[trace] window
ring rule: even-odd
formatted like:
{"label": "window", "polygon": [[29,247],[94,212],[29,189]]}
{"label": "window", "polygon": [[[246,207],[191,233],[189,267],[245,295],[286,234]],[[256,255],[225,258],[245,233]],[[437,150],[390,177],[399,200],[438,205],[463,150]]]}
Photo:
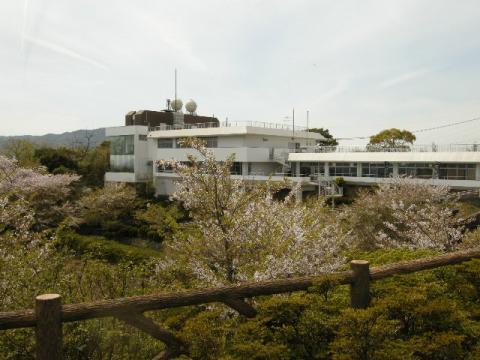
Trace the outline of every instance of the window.
{"label": "window", "polygon": [[329,176],[343,176],[356,177],[357,175],[357,164],[355,163],[331,163],[329,167]]}
{"label": "window", "polygon": [[217,148],[218,146],[218,138],[216,137],[207,137],[203,138],[199,138],[202,140],[206,142],[206,147],[209,148]]}
{"label": "window", "polygon": [[139,136],[139,140],[142,141],[147,141],[147,135],[144,134],[140,134]]}
{"label": "window", "polygon": [[111,155],[134,155],[134,135],[121,135],[119,136],[114,136],[108,137],[108,141],[110,141],[110,151]]}
{"label": "window", "polygon": [[317,174],[324,175],[324,163],[316,162],[301,162],[300,165],[300,175],[302,176],[319,175]]}
{"label": "window", "polygon": [[124,172],[133,173],[134,171],[134,157],[130,155],[126,155],[128,156],[118,156],[110,157],[110,165],[109,172]]}
{"label": "window", "polygon": [[[198,139],[202,140],[207,148],[217,148],[218,146],[218,138],[216,137],[198,137]],[[185,146],[181,146],[179,143],[179,140],[181,139],[176,139],[176,147],[181,148],[185,148]]]}
{"label": "window", "polygon": [[242,163],[240,162],[233,162],[231,167],[230,170],[230,174],[233,175],[242,175]]}
{"label": "window", "polygon": [[427,163],[400,163],[398,171],[400,176],[404,176],[417,178],[430,179],[434,177],[434,168],[433,164]]}
{"label": "window", "polygon": [[172,173],[173,171],[172,167],[169,165],[158,165],[157,168],[157,172],[160,173]]}
{"label": "window", "polygon": [[173,139],[171,138],[160,138],[158,139],[157,140],[157,147],[160,148],[173,148]]}
{"label": "window", "polygon": [[288,148],[291,149],[299,149],[300,147],[300,143],[296,142],[288,142]]}
{"label": "window", "polygon": [[476,167],[475,164],[439,164],[438,169],[439,179],[462,180],[475,180]]}
{"label": "window", "polygon": [[362,166],[362,177],[371,177],[382,178],[391,177],[393,173],[393,167],[391,163],[386,162],[384,163],[363,163]]}

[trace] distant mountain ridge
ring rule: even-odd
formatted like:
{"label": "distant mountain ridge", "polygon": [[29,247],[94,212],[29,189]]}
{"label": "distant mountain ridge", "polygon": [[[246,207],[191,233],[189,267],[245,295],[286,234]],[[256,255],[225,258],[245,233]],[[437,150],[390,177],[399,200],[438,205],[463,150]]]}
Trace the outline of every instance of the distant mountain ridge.
{"label": "distant mountain ridge", "polygon": [[97,128],[99,129],[85,130],[78,130],[70,132],[66,132],[59,134],[53,134],[51,133],[43,135],[29,135],[7,136],[0,136],[0,148],[10,139],[17,139],[28,140],[39,145],[46,145],[54,147],[58,147],[62,146],[69,147],[74,147],[82,145],[96,146],[105,140],[105,128]]}

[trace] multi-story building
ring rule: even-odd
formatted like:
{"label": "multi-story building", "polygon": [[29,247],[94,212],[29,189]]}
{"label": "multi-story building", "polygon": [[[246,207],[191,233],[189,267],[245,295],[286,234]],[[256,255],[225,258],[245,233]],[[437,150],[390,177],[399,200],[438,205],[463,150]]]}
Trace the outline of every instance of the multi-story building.
{"label": "multi-story building", "polygon": [[249,181],[280,181],[288,178],[292,183],[301,183],[300,199],[304,191],[335,196],[341,195],[341,190],[335,184],[335,178],[342,177],[347,184],[360,185],[371,185],[391,181],[392,177],[401,176],[428,181],[433,185],[444,184],[456,189],[480,189],[480,146],[474,145],[438,146],[413,146],[400,149],[379,150],[355,147],[323,147],[318,145],[324,138],[318,133],[309,132],[302,128],[270,123],[248,122],[220,123],[215,117],[205,117],[167,110],[160,112],[146,110],[127,113],[124,126],[107,128],[106,133],[111,143],[110,169],[104,177],[107,182],[151,183],[154,187],[156,195],[169,195],[173,193],[178,176],[169,169],[156,165],[159,160],[187,161],[189,153],[195,155],[195,150],[178,146],[178,139],[189,137],[202,138],[218,160],[225,160],[230,154],[235,154],[235,161],[231,170],[231,176]]}
{"label": "multi-story building", "polygon": [[152,182],[156,195],[168,195],[173,194],[178,176],[169,169],[157,165],[158,160],[168,160],[187,161],[189,153],[195,155],[196,150],[178,146],[178,140],[187,137],[196,137],[204,140],[217,159],[222,161],[234,153],[235,159],[231,172],[232,176],[251,181],[279,181],[288,178],[294,183],[301,182],[303,189],[314,191],[316,185],[311,182],[310,175],[293,174],[288,158],[290,153],[314,146],[324,138],[319,133],[308,132],[304,129],[277,124],[254,122],[233,122],[221,123],[215,118],[190,115],[169,111],[159,112],[147,111],[129,112],[126,116],[125,126],[107,128],[106,134],[111,143],[110,169],[104,178],[108,182],[129,182],[133,183]]}

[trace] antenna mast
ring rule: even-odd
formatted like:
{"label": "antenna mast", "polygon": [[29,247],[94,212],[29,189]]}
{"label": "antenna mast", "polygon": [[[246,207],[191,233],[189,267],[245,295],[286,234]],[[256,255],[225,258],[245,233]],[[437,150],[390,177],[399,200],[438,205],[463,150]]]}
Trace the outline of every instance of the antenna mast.
{"label": "antenna mast", "polygon": [[292,129],[292,138],[294,141],[295,135],[295,110],[293,107],[292,116],[292,122],[293,124]]}
{"label": "antenna mast", "polygon": [[177,102],[177,70],[175,67],[175,73],[174,71],[175,75],[174,77],[175,95],[174,94],[175,105]]}

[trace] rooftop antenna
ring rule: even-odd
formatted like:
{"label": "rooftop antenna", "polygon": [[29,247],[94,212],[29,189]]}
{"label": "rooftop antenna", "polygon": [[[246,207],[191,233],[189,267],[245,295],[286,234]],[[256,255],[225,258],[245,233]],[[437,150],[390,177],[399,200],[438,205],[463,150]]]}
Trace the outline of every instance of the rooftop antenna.
{"label": "rooftop antenna", "polygon": [[293,107],[292,114],[292,140],[294,140],[295,136],[295,110]]}
{"label": "rooftop antenna", "polygon": [[174,96],[175,104],[177,101],[177,70],[175,67],[174,75],[175,73],[174,78],[174,82],[175,92]]}

